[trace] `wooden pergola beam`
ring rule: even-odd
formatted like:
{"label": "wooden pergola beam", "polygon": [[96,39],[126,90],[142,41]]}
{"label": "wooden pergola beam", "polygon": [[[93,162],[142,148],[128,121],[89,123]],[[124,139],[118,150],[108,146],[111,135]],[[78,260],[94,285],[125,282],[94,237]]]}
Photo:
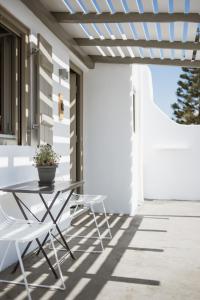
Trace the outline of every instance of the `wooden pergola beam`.
{"label": "wooden pergola beam", "polygon": [[174,41],[172,42],[168,41],[164,41],[148,40],[150,41],[144,40],[137,40],[129,39],[125,40],[119,39],[111,40],[113,39],[103,39],[105,40],[99,39],[95,39],[79,38],[75,38],[75,40],[79,46],[102,46],[115,47],[119,46],[124,47],[130,46],[131,47],[154,48],[170,49],[174,49],[195,50],[200,50],[200,43],[198,42],[186,42]]}
{"label": "wooden pergola beam", "polygon": [[133,57],[135,58],[127,57],[124,58],[120,57],[103,56],[97,55],[90,55],[90,57],[94,62],[95,63],[102,63],[121,64],[152,64],[161,65],[180,66],[187,67],[200,68],[200,61],[196,61],[186,60],[175,59],[171,60],[172,59],[147,58]]}
{"label": "wooden pergola beam", "polygon": [[63,42],[64,45],[68,47],[68,48],[83,64],[89,68],[94,68],[94,64],[93,62],[87,54],[78,45],[70,34],[67,33],[62,27],[55,19],[52,15],[45,7],[40,0],[35,1],[29,0],[21,0],[38,18],[41,22],[43,22],[54,35]]}
{"label": "wooden pergola beam", "polygon": [[73,14],[66,12],[52,12],[52,14],[56,19],[60,23],[118,23],[141,22],[149,22],[154,23],[158,22],[161,23],[166,22],[164,23],[171,22],[185,22],[200,23],[200,14],[196,13],[184,14],[186,13],[175,13],[171,14],[167,13],[160,13],[156,14],[152,13],[141,13],[143,14],[133,12],[127,13],[121,12],[117,12],[113,14],[109,12],[105,12],[98,14],[93,12],[85,14],[81,12],[73,13]]}

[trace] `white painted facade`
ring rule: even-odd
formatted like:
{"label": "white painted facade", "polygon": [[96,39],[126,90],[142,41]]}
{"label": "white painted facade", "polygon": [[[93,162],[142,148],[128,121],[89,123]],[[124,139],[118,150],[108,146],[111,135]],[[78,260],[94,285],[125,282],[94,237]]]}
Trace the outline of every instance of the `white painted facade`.
{"label": "white painted facade", "polygon": [[192,125],[180,125],[171,120],[168,116],[163,113],[153,101],[153,95],[151,74],[149,69],[147,76],[150,78],[147,81],[146,90],[148,94],[148,97],[142,97],[141,124],[142,124],[143,152],[144,180],[144,197],[150,199],[161,199],[192,200],[200,200],[200,193],[199,174],[200,162],[199,158],[200,148],[200,126]]}

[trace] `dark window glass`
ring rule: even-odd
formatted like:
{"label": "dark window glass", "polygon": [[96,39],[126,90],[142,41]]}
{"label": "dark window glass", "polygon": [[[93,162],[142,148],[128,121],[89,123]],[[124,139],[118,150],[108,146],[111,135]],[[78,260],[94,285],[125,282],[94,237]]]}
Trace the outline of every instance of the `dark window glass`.
{"label": "dark window glass", "polygon": [[19,39],[16,35],[11,33],[2,27],[0,27],[0,134],[15,135],[17,136],[19,117],[19,102],[20,96],[19,94],[20,90],[19,86],[20,72],[20,44]]}

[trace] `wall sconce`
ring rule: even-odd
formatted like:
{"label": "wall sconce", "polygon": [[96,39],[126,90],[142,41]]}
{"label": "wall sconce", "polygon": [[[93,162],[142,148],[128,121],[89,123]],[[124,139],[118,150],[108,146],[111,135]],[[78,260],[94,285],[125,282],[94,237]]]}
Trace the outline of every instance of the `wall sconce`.
{"label": "wall sconce", "polygon": [[59,69],[59,78],[65,81],[68,80],[68,73],[67,69]]}
{"label": "wall sconce", "polygon": [[64,107],[63,96],[60,92],[58,95],[58,111],[59,119],[62,120],[64,119]]}

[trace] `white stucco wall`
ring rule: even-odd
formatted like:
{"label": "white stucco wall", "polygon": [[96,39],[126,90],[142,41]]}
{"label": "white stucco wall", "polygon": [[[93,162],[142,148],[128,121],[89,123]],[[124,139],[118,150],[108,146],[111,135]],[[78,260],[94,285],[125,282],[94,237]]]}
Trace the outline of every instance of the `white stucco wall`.
{"label": "white stucco wall", "polygon": [[[85,150],[85,182],[85,193],[102,194],[109,195],[106,204],[108,212],[134,214],[138,203],[142,201],[143,197],[142,192],[142,182],[140,179],[142,176],[140,151],[139,122],[139,116],[140,112],[139,107],[142,95],[140,91],[142,85],[140,81],[145,77],[146,69],[141,66],[100,64],[96,64],[96,68],[88,72],[85,79],[85,102],[84,106],[85,132],[85,142],[84,146]],[[137,111],[136,118],[136,133],[133,133],[133,93],[135,90]]]}
{"label": "white stucco wall", "polygon": [[[0,4],[6,8],[27,26],[31,29],[32,38],[37,37],[37,33],[40,33],[53,46],[53,61],[54,65],[53,84],[54,116],[54,148],[62,157],[61,162],[57,171],[57,177],[61,177],[65,176],[65,178],[69,179],[69,128],[70,124],[69,115],[69,82],[60,82],[58,75],[58,68],[69,68],[69,52],[65,45],[51,33],[45,25],[36,18],[29,9],[18,0],[0,0]],[[37,173],[35,169],[32,165],[32,158],[35,153],[35,148],[28,146],[0,146],[0,186],[5,186],[20,182],[37,179]],[[2,194],[1,192],[0,199],[1,204],[8,213],[20,218],[22,217],[17,207],[13,198],[8,194]],[[57,114],[58,109],[57,104],[58,92],[63,94],[65,109],[65,117],[63,121],[59,121]],[[14,247],[8,257],[5,265],[9,264],[15,261],[16,257]],[[39,203],[35,196],[31,199],[29,195],[27,199],[28,205],[33,207]],[[0,243],[0,261],[5,248],[5,243]],[[77,59],[76,62],[78,64]]]}
{"label": "white stucco wall", "polygon": [[[166,199],[189,200],[200,200],[200,193],[199,174],[200,162],[199,158],[200,148],[200,126],[188,125],[179,125],[174,122],[157,107],[153,100],[153,91],[151,88],[152,85],[147,83],[144,90],[148,91],[148,97],[143,97],[141,122],[143,127],[142,133],[143,137],[144,180],[144,197],[151,199]],[[149,77],[148,82],[151,83],[151,74],[149,70],[148,77]]]}

